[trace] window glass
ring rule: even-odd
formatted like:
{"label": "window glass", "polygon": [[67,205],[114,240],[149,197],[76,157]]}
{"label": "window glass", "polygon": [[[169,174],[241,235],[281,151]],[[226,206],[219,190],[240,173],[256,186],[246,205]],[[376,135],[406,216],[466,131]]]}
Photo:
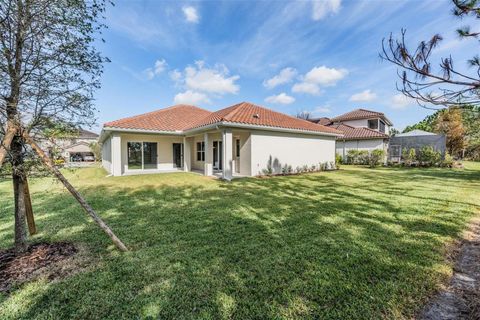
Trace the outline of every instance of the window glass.
{"label": "window glass", "polygon": [[236,157],[240,157],[240,141],[238,138],[236,141]]}
{"label": "window glass", "polygon": [[380,122],[380,126],[379,131],[383,133],[385,133],[385,124],[381,119]]}
{"label": "window glass", "polygon": [[368,120],[368,128],[372,129],[376,129],[374,130],[378,129],[378,120],[376,119],[371,119],[373,120]]}
{"label": "window glass", "polygon": [[142,169],[142,144],[139,142],[128,142],[127,144],[128,168],[131,169]]}
{"label": "window glass", "polygon": [[157,143],[145,142],[143,144],[143,153],[144,165],[144,169],[156,169],[157,167]]}
{"label": "window glass", "polygon": [[205,143],[203,142],[197,142],[197,161],[205,161],[205,152],[204,147],[205,149]]}

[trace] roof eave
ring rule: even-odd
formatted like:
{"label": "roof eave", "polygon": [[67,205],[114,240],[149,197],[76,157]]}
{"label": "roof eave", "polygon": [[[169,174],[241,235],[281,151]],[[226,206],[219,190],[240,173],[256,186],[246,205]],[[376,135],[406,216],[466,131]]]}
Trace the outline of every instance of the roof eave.
{"label": "roof eave", "polygon": [[174,131],[158,130],[142,129],[128,128],[124,128],[112,127],[104,126],[102,130],[99,138],[99,142],[102,143],[105,141],[112,132],[134,133],[154,134],[167,135],[175,135],[182,136],[184,135],[183,131]]}
{"label": "roof eave", "polygon": [[385,137],[348,137],[338,138],[341,140],[346,140],[344,141],[353,140],[367,140],[384,139],[389,139],[389,137],[387,136]]}
{"label": "roof eave", "polygon": [[340,137],[344,135],[340,133],[334,133],[324,132],[309,130],[298,129],[278,127],[262,125],[256,125],[234,122],[222,121],[218,122],[204,126],[187,130],[186,129],[185,134],[192,134],[196,132],[207,130],[221,126],[224,127],[230,127],[244,129],[250,129],[272,131],[280,132],[299,133],[313,135]]}

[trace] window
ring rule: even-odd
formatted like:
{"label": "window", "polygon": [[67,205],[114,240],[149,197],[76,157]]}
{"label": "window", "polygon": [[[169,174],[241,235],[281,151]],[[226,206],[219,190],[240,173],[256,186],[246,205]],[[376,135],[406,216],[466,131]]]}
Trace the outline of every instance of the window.
{"label": "window", "polygon": [[236,157],[240,157],[240,139],[236,139]]}
{"label": "window", "polygon": [[385,123],[381,120],[379,121],[380,125],[379,131],[383,133],[385,133]]}
{"label": "window", "polygon": [[132,170],[139,169],[157,169],[157,143],[147,142],[127,142],[127,147],[128,169]]}
{"label": "window", "polygon": [[205,161],[205,143],[203,142],[197,142],[197,161]]}
{"label": "window", "polygon": [[370,119],[372,120],[368,120],[368,128],[376,130],[378,130],[378,119]]}

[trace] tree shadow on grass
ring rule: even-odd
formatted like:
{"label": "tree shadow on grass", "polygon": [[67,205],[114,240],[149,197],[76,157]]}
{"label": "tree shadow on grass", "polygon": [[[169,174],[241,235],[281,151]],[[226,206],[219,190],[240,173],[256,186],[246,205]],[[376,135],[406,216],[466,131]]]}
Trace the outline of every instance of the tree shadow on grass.
{"label": "tree shadow on grass", "polygon": [[[29,302],[11,317],[26,319],[56,317],[130,319],[136,317],[171,318],[374,318],[411,317],[420,305],[419,300],[426,298],[447,275],[443,254],[443,244],[461,231],[471,213],[469,201],[451,200],[445,208],[445,199],[427,193],[421,197],[395,189],[410,179],[400,172],[376,172],[375,179],[389,178],[384,187],[385,193],[363,182],[373,180],[372,172],[360,171],[346,181],[334,173],[264,179],[244,179],[228,183],[217,181],[204,186],[145,186],[140,189],[132,188],[111,189],[107,185],[83,191],[90,202],[132,251],[120,255],[66,194],[55,194],[39,198],[34,204],[40,214],[37,220],[43,236],[54,241],[66,239],[86,244],[92,251],[92,269],[61,281],[26,292],[21,288],[2,302],[2,308],[20,296]],[[455,182],[475,183],[469,175],[464,175]],[[441,189],[443,180],[431,181],[430,186]]]}

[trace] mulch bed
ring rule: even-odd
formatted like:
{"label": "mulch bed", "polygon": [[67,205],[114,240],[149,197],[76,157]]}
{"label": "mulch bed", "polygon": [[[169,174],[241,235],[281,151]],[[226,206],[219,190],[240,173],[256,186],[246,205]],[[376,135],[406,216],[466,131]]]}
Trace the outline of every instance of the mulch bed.
{"label": "mulch bed", "polygon": [[78,252],[77,248],[72,244],[67,242],[60,242],[56,243],[38,243],[30,245],[26,252],[18,254],[15,253],[14,249],[0,250],[0,292],[8,292],[13,285],[23,283],[32,280],[40,275],[46,274],[51,281],[57,277],[61,276],[61,273],[55,272],[48,272],[48,269],[63,262],[73,256]]}

